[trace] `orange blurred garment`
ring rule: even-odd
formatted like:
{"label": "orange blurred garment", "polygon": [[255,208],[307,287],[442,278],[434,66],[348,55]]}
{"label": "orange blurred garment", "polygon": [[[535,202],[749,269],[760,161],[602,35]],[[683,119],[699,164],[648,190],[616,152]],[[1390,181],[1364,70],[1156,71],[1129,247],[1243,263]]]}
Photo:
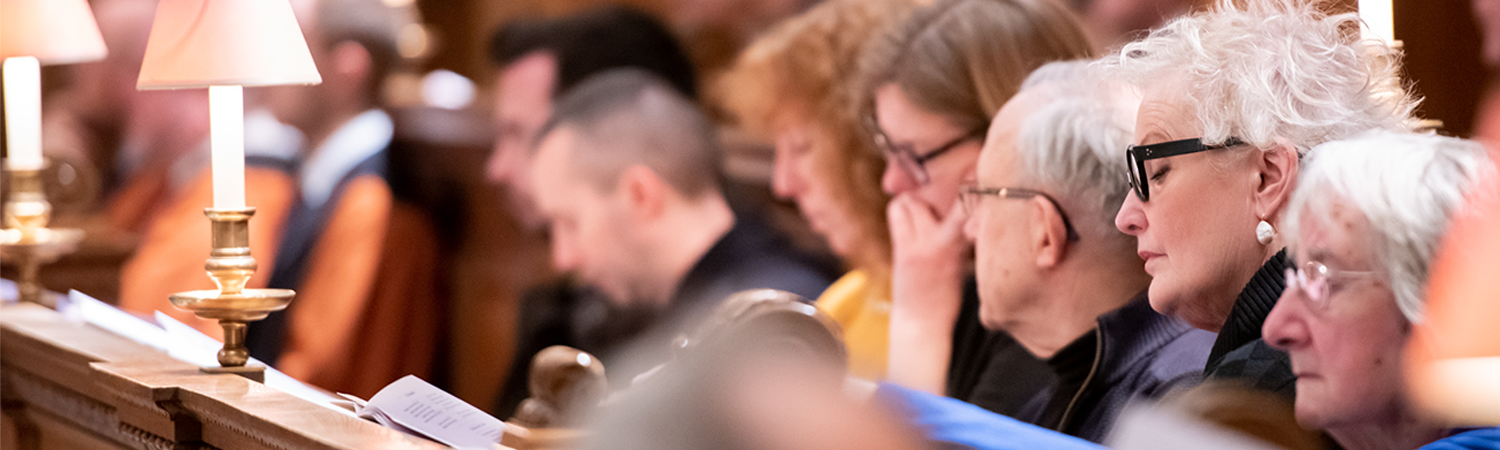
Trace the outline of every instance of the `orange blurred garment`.
{"label": "orange blurred garment", "polygon": [[348,121],[309,154],[298,172],[297,198],[289,214],[277,263],[271,271],[270,287],[295,289],[298,295],[287,309],[251,325],[247,342],[252,354],[295,378],[331,390],[367,396],[407,374],[427,377],[433,357],[442,305],[437,294],[437,244],[430,220],[421,210],[396,198],[387,180],[387,153],[393,137],[393,124],[387,114],[372,109]]}
{"label": "orange blurred garment", "polygon": [[311,252],[303,282],[295,287],[299,297],[287,311],[288,326],[277,367],[295,378],[336,391],[369,397],[387,384],[407,374],[427,377],[436,340],[440,305],[436,300],[436,240],[430,221],[414,207],[393,201],[390,189],[379,176],[367,175],[350,181]]}
{"label": "orange blurred garment", "polygon": [[[1407,375],[1416,400],[1431,410],[1468,424],[1500,424],[1500,349],[1500,278],[1500,187],[1500,179],[1492,175],[1471,193],[1463,210],[1456,213],[1443,243],[1431,264],[1426,295],[1425,321],[1415,325],[1407,352]],[[1491,92],[1476,125],[1477,138],[1488,146],[1492,163],[1500,160],[1500,95]],[[1439,374],[1433,370],[1444,366],[1463,367],[1460,373]],[[1480,366],[1451,366],[1456,363],[1476,363]]]}
{"label": "orange blurred garment", "polygon": [[[140,217],[142,238],[135,254],[123,265],[121,277],[120,308],[143,314],[161,311],[216,338],[222,339],[222,330],[215,321],[198,318],[194,314],[172,307],[167,296],[180,291],[217,288],[203,269],[211,248],[210,223],[203,210],[212,205],[212,186],[210,172],[205,169],[180,191],[172,196],[157,192],[155,213]],[[270,278],[269,268],[274,266],[282,228],[294,198],[294,180],[286,171],[266,167],[246,166],[246,204],[256,207],[256,213],[250,222],[250,241],[252,254],[262,269],[248,283],[249,288],[265,288]],[[165,176],[155,176],[159,181],[150,184],[166,187]],[[113,205],[124,209],[124,202]]]}

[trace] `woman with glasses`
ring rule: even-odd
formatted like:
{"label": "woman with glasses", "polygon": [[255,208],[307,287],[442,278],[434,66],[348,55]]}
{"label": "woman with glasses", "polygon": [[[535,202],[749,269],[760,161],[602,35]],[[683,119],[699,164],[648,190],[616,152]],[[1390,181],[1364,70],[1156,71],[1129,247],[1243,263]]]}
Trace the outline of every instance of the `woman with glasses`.
{"label": "woman with glasses", "polygon": [[1283,238],[1275,226],[1294,188],[1303,156],[1316,145],[1373,128],[1406,129],[1416,102],[1402,91],[1398,74],[1399,54],[1381,42],[1359,40],[1359,19],[1355,14],[1324,15],[1313,5],[1287,0],[1248,0],[1241,6],[1225,0],[1209,11],[1177,19],[1105,60],[1118,77],[1136,85],[1144,95],[1135,126],[1135,144],[1122,155],[1128,162],[1134,194],[1127,196],[1115,221],[1120,230],[1138,238],[1137,250],[1153,280],[1148,295],[1155,310],[1182,318],[1195,327],[1220,333],[1205,367],[1206,377],[1243,379],[1255,387],[1290,395],[1294,382],[1284,354],[1260,342],[1262,323],[1284,288]]}
{"label": "woman with glasses", "polygon": [[1004,333],[988,333],[979,323],[971,260],[972,248],[961,232],[966,218],[959,203],[959,184],[971,179],[989,122],[1032,70],[1047,62],[1088,57],[1089,44],[1075,18],[1061,3],[1050,0],[940,0],[921,9],[888,36],[873,43],[860,62],[865,125],[888,161],[881,185],[893,198],[887,208],[893,247],[893,271],[889,379],[901,385],[965,400],[996,412],[1011,414],[1051,380],[1045,367]]}
{"label": "woman with glasses", "polygon": [[1482,146],[1473,142],[1439,136],[1374,131],[1349,140],[1322,144],[1308,161],[1301,182],[1289,202],[1280,228],[1293,264],[1283,272],[1287,287],[1264,324],[1265,341],[1289,354],[1296,381],[1296,418],[1303,427],[1322,429],[1347,449],[1411,449],[1436,440],[1448,432],[1445,424],[1419,414],[1404,394],[1402,354],[1414,324],[1422,323],[1429,263],[1454,213],[1471,187],[1493,170]]}
{"label": "woman with glasses", "polygon": [[851,271],[827,289],[818,300],[818,305],[840,324],[849,353],[851,374],[873,380],[882,379],[886,370],[890,303],[890,242],[884,209],[888,198],[877,188],[885,165],[861,125],[840,68],[853,65],[867,41],[917,8],[913,0],[837,0],[826,2],[777,26],[752,44],[715,86],[715,98],[746,130],[774,141],[775,152],[771,186],[777,196],[793,200],[814,231],[822,235]]}

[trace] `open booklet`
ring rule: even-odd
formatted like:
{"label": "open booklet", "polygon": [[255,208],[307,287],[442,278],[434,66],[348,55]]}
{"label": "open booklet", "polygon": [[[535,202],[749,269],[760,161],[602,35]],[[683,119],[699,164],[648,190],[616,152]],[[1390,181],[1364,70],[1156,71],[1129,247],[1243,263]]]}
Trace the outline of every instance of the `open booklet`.
{"label": "open booklet", "polygon": [[449,446],[462,449],[474,448],[492,449],[500,440],[505,428],[503,422],[477,408],[413,375],[408,375],[388,385],[367,401],[348,394],[338,394],[349,401],[334,401],[352,410],[360,417],[373,420],[386,427],[407,433],[425,437]]}

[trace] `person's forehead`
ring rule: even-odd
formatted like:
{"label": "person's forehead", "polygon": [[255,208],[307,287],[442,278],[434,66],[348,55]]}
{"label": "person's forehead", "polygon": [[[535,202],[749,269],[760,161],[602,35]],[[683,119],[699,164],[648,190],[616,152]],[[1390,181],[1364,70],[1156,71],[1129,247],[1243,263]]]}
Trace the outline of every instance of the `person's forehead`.
{"label": "person's forehead", "polygon": [[1299,229],[1301,240],[1301,248],[1298,252],[1297,262],[1318,261],[1336,269],[1346,269],[1357,265],[1362,266],[1368,264],[1365,235],[1367,222],[1362,215],[1339,199],[1334,199],[1329,201],[1321,208],[1304,212]]}
{"label": "person's forehead", "polygon": [[1022,128],[1030,116],[1055,97],[1049,93],[1033,89],[1019,93],[1006,103],[996,115],[987,133],[976,174],[983,180],[991,180],[1014,171],[1011,166],[1017,159],[1017,142]]}
{"label": "person's forehead", "polygon": [[547,134],[538,143],[533,153],[529,154],[530,168],[534,173],[534,182],[539,186],[561,187],[571,181],[571,171],[567,170],[575,142],[574,132],[567,127],[560,127]]}
{"label": "person's forehead", "polygon": [[1136,119],[1135,137],[1137,145],[1164,142],[1171,140],[1195,137],[1199,128],[1190,99],[1180,86],[1176,86],[1168,80],[1151,83],[1143,91]]}
{"label": "person's forehead", "polygon": [[[538,50],[527,54],[505,66],[497,79],[497,87],[502,88],[536,90],[549,98],[552,93],[552,89],[557,77],[558,64],[555,57],[550,51]],[[502,93],[502,95],[515,93]]]}

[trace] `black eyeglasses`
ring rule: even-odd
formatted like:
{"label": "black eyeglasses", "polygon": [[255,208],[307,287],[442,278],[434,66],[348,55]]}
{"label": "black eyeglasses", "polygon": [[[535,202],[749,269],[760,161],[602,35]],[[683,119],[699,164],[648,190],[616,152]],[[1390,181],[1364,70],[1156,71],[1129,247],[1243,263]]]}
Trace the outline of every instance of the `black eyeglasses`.
{"label": "black eyeglasses", "polygon": [[1132,145],[1127,147],[1126,157],[1129,168],[1129,183],[1138,198],[1143,202],[1149,201],[1149,188],[1146,182],[1148,178],[1144,163],[1149,160],[1232,147],[1246,144],[1239,139],[1231,137],[1221,144],[1217,145],[1206,145],[1202,143],[1201,138],[1195,138],[1179,140],[1147,145]]}
{"label": "black eyeglasses", "polygon": [[901,169],[915,180],[920,185],[927,185],[931,180],[925,167],[926,163],[952,150],[962,144],[972,139],[982,139],[986,131],[985,127],[979,127],[953,139],[925,153],[918,153],[912,144],[896,144],[882,131],[872,117],[866,120],[867,126],[877,147],[881,149],[889,161],[893,161]]}
{"label": "black eyeglasses", "polygon": [[1041,197],[1047,200],[1056,208],[1064,223],[1068,241],[1079,241],[1080,237],[1072,226],[1068,216],[1057,201],[1045,193],[1034,190],[1022,188],[990,188],[980,187],[976,184],[966,184],[960,188],[960,196],[962,204],[966,212],[971,215],[976,212],[980,196],[995,196],[1001,198],[1021,199],[1035,197]]}

